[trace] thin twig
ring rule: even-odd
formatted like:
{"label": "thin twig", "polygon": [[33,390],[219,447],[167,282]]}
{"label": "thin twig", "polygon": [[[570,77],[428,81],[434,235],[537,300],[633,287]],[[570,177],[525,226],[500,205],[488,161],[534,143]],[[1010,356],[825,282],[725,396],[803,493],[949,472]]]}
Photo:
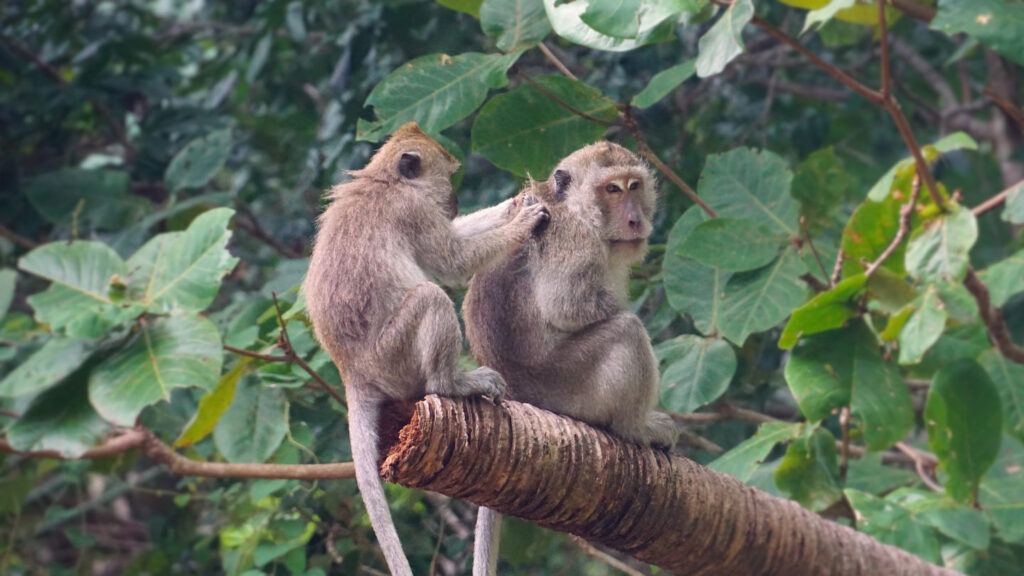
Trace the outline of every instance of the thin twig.
{"label": "thin twig", "polygon": [[286,355],[280,356],[276,356],[259,353],[224,344],[223,348],[228,351],[239,355],[270,362],[291,362],[291,357]]}
{"label": "thin twig", "polygon": [[[88,450],[76,459],[96,459],[105,458],[140,448],[146,439],[145,433],[134,430],[127,430],[102,444]],[[67,460],[59,451],[51,450],[20,451],[13,448],[7,440],[0,439],[0,452],[4,452],[32,458],[45,458]]]}
{"label": "thin twig", "polygon": [[250,210],[239,203],[236,206],[239,214],[245,216],[242,218],[235,218],[235,222],[239,227],[283,256],[290,259],[297,259],[302,257],[301,253],[283,243],[265,230]]}
{"label": "thin twig", "polygon": [[1002,204],[1013,190],[1024,187],[1024,180],[1021,180],[1005,189],[991,198],[980,204],[972,209],[972,212],[976,217]]}
{"label": "thin twig", "polygon": [[[809,247],[820,270],[824,278],[830,280],[830,276],[824,267],[823,262],[818,251],[815,246],[808,230],[805,216],[800,216],[799,221],[806,242]],[[830,285],[834,288],[834,283]]]}
{"label": "thin twig", "polygon": [[865,271],[865,276],[869,277],[876,272],[901,244],[909,232],[910,228],[911,220],[920,192],[921,185],[919,176],[915,175],[912,184],[912,191],[909,201],[900,208],[900,213],[899,226],[897,232],[891,242],[879,256]]}
{"label": "thin twig", "polygon": [[884,101],[888,101],[892,98],[890,61],[887,24],[885,12],[885,0],[877,0],[876,3],[879,22],[878,21],[880,43],[881,73],[881,96]]}
{"label": "thin twig", "polygon": [[683,429],[678,430],[680,439],[687,445],[706,451],[712,454],[720,454],[726,451],[723,447],[691,431]]}
{"label": "thin twig", "polygon": [[1024,131],[1024,112],[1011,101],[999,95],[991,88],[986,86],[981,92],[998,105],[1004,113],[1016,122],[1022,131]]}
{"label": "thin twig", "polygon": [[573,80],[579,80],[569,69],[543,42],[539,42],[537,47],[553,65],[566,77]]}
{"label": "thin twig", "polygon": [[525,80],[535,89],[545,96],[572,113],[580,117],[605,126],[615,126],[620,124],[618,122],[601,119],[578,109],[563,100],[546,88],[538,83],[528,74],[521,69],[517,67],[513,71]]}
{"label": "thin twig", "polygon": [[579,536],[571,535],[572,538],[586,554],[622,572],[628,576],[645,576],[644,574],[611,555],[600,550]]}
{"label": "thin twig", "polygon": [[830,280],[833,286],[837,284],[841,277],[842,269],[842,265],[845,259],[845,252],[840,248],[837,255],[833,268],[832,274]]}
{"label": "thin twig", "polygon": [[281,330],[279,337],[279,345],[288,357],[301,368],[328,394],[343,407],[347,407],[347,403],[335,389],[331,386],[299,355],[295,351],[293,347],[287,331],[286,324],[283,318],[276,293],[272,293],[272,297],[278,322]]}
{"label": "thin twig", "polygon": [[32,240],[13,231],[2,225],[0,225],[0,237],[6,238],[17,245],[30,250],[38,246],[40,244]]}
{"label": "thin twig", "polygon": [[988,287],[978,278],[973,269],[968,268],[967,274],[964,280],[964,285],[974,298],[976,302],[982,319],[989,335],[998,350],[1008,359],[1017,363],[1024,364],[1024,348],[1015,344],[1007,327],[1003,315],[1003,311],[999,308],[992,306]]}
{"label": "thin twig", "polygon": [[839,416],[839,420],[841,436],[840,447],[840,460],[839,467],[840,481],[845,485],[849,464],[850,442],[849,426],[850,410],[849,406],[844,406],[840,409]]}
{"label": "thin twig", "polygon": [[903,442],[896,442],[895,447],[912,460],[917,474],[924,484],[933,491],[940,492],[944,492],[943,488],[934,481],[928,472],[926,467],[934,467],[934,462],[927,462],[922,453]]}

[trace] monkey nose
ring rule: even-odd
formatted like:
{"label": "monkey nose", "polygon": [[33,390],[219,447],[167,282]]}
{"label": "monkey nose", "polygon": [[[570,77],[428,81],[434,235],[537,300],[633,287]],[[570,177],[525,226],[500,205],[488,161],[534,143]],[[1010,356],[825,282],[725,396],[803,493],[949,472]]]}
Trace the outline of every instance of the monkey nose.
{"label": "monkey nose", "polygon": [[627,222],[630,229],[635,231],[639,229],[641,224],[639,218],[633,217],[629,217]]}

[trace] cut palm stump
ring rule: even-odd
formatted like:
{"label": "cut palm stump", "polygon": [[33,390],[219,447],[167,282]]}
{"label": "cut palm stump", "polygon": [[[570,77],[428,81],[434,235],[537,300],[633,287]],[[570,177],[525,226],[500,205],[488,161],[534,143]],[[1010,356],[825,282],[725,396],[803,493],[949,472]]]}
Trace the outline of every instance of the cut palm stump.
{"label": "cut palm stump", "polygon": [[430,397],[415,404],[411,414],[392,411],[392,416],[406,423],[399,433],[385,432],[382,440],[387,454],[381,473],[386,481],[462,499],[612,548],[680,575],[809,575],[850,576],[951,575],[956,573],[933,565],[913,555],[811,513],[793,502],[776,498],[686,459],[631,445],[586,425],[522,403],[508,402],[495,406],[482,399],[459,400]]}

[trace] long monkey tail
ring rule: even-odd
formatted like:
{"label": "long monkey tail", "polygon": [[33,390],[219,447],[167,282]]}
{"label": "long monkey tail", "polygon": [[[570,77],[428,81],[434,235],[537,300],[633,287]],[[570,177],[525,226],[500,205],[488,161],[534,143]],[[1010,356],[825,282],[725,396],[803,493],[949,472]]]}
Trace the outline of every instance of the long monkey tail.
{"label": "long monkey tail", "polygon": [[381,400],[368,383],[359,382],[346,385],[350,440],[358,487],[371,521],[372,526],[392,576],[414,576],[404,552],[392,519],[379,473],[378,463],[379,453],[378,423],[381,406]]}
{"label": "long monkey tail", "polygon": [[475,530],[473,576],[496,576],[500,538],[502,515],[493,510],[482,506],[478,510],[477,520]]}

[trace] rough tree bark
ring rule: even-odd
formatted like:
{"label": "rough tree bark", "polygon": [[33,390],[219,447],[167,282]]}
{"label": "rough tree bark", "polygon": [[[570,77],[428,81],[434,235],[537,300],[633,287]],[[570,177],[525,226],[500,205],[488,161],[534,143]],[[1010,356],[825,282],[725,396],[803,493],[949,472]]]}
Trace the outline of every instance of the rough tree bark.
{"label": "rough tree bark", "polygon": [[523,404],[508,401],[496,407],[483,400],[456,400],[431,397],[417,403],[407,425],[397,434],[385,433],[386,456],[381,475],[388,481],[457,497],[613,548],[681,575],[815,575],[848,576],[950,575],[956,573],[930,564],[913,555],[806,511],[794,502],[779,499],[683,458],[631,445],[581,423]]}

